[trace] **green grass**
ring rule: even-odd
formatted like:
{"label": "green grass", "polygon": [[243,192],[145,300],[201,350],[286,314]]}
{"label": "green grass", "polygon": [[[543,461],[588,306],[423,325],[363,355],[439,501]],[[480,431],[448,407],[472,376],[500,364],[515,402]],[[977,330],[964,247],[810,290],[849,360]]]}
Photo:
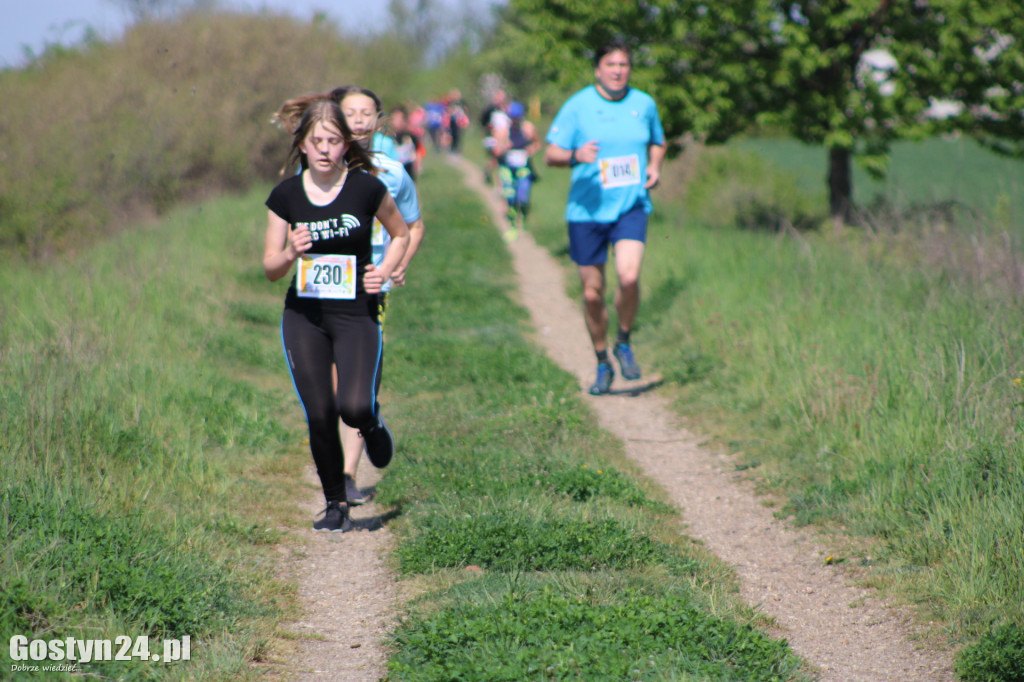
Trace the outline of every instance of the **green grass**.
{"label": "green grass", "polygon": [[498,231],[490,224],[477,197],[467,193],[454,170],[433,164],[421,179],[421,194],[426,198],[427,239],[406,286],[389,298],[383,408],[398,437],[398,454],[378,486],[378,502],[402,510],[393,526],[397,539],[392,559],[397,570],[421,590],[394,634],[389,680],[473,680],[586,679],[611,673],[614,679],[803,679],[799,661],[782,642],[770,639],[755,624],[755,614],[735,600],[734,582],[727,570],[680,534],[676,513],[623,455],[622,446],[600,430],[581,399],[575,381],[525,339],[527,315],[510,300],[515,280]]}
{"label": "green grass", "polygon": [[[299,450],[304,425],[280,355],[278,324],[285,283],[266,283],[259,268],[265,189],[180,209],[163,219],[53,262],[17,265],[0,273],[6,295],[1,303],[2,443],[0,618],[3,631],[38,638],[192,637],[192,661],[169,665],[121,661],[82,663],[82,672],[122,679],[249,679],[261,676],[263,660],[287,656],[276,624],[295,609],[293,587],[277,581],[274,545],[291,541],[279,528],[306,526],[294,513],[307,453]],[[423,175],[428,241],[407,286],[390,298],[384,406],[399,439],[399,454],[378,486],[380,502],[396,509],[394,565],[419,594],[395,634],[391,680],[436,679],[426,661],[446,659],[453,637],[472,643],[445,664],[455,679],[528,679],[543,661],[546,678],[587,677],[597,670],[627,671],[632,679],[804,680],[798,658],[760,629],[764,620],[738,601],[730,571],[681,534],[676,513],[623,455],[621,445],[599,428],[579,397],[575,381],[526,340],[527,314],[510,300],[514,281],[508,256],[477,198],[463,190],[454,169],[440,167]],[[507,626],[533,632],[501,658],[501,677],[490,676],[491,652],[507,650]],[[496,630],[479,626],[494,619],[503,625]]]}
{"label": "green grass", "polygon": [[647,576],[569,573],[552,577],[513,573],[461,582],[437,597],[437,603],[417,605],[415,626],[402,628],[396,636],[397,653],[390,662],[393,675],[402,680],[479,680],[516,682],[525,679],[556,680],[776,680],[791,679],[798,664],[783,642],[771,640],[751,624],[729,619],[707,618],[707,607],[690,587],[656,580],[654,588]]}
{"label": "green grass", "polygon": [[[698,166],[685,199],[670,191],[656,196],[643,282],[645,296],[633,342],[641,360],[664,376],[678,411],[698,430],[708,435],[767,491],[784,500],[777,513],[800,524],[816,523],[836,536],[834,552],[869,569],[868,580],[918,607],[953,643],[970,642],[1000,623],[1024,625],[1024,545],[1019,526],[1024,514],[1024,402],[1018,249],[992,236],[991,225],[910,223],[888,233],[866,235],[861,231],[784,233],[700,222],[699,216],[737,215],[735,197],[752,196],[785,212],[814,202],[793,194],[794,179],[772,162],[711,152]],[[564,200],[568,175],[548,168],[537,186],[533,232],[557,256],[565,255]],[[920,172],[916,199],[969,198],[963,183],[941,189],[942,175]],[[929,154],[946,143],[935,143],[923,154],[900,159],[901,172],[945,165]],[[794,144],[775,143],[806,178],[811,172],[793,152]],[[989,193],[1012,189],[1015,180],[1003,175]],[[670,170],[662,190],[683,186]]]}
{"label": "green grass", "polygon": [[[875,180],[855,163],[853,176],[854,200],[863,208],[870,209],[881,201],[902,210],[915,206],[925,206],[954,202],[968,208],[973,222],[994,221],[1000,229],[1009,229],[1018,235],[1024,234],[1024,161],[1000,156],[985,149],[969,138],[944,139],[935,138],[917,142],[900,142],[893,146],[888,176],[882,180]],[[820,202],[823,207],[827,205],[827,152],[822,148],[805,145],[793,140],[777,138],[748,138],[729,143],[731,148],[758,153],[780,170],[792,175],[805,193]]]}
{"label": "green grass", "polygon": [[128,232],[70,256],[35,264],[12,263],[2,271],[0,346],[0,464],[6,473],[0,491],[0,631],[36,638],[192,637],[192,663],[172,665],[117,661],[82,664],[83,672],[123,679],[245,679],[289,607],[289,587],[276,580],[267,546],[282,541],[277,527],[294,517],[294,508],[266,501],[268,491],[289,483],[277,481],[295,439],[286,380],[264,381],[265,367],[280,358],[270,319],[280,309],[279,295],[252,290],[252,272],[259,269],[260,215],[257,198],[180,209],[158,224]]}
{"label": "green grass", "polygon": [[[1016,664],[1006,654],[1024,621],[1022,429],[1024,388],[1015,244],[1001,250],[986,227],[906,225],[891,234],[807,233],[794,237],[697,221],[721,197],[754,197],[750,206],[786,210],[812,205],[779,170],[726,158],[714,178],[733,174],[726,192],[708,186],[685,202],[659,194],[644,277],[645,297],[635,344],[643,362],[663,375],[678,411],[783,502],[779,514],[838,533],[836,554],[867,569],[869,580],[919,607],[955,642],[975,643],[957,670],[964,680]],[[29,263],[10,260],[0,272],[0,461],[6,476],[0,491],[0,622],[4,631],[44,637],[193,636],[193,662],[178,666],[94,664],[85,671],[128,679],[220,679],[254,677],[273,644],[275,624],[292,605],[290,588],[274,579],[267,546],[284,541],[276,527],[306,523],[295,518],[302,418],[281,364],[277,327],[284,284],[267,284],[259,269],[264,190],[176,210],[165,219],[58,257]],[[642,679],[801,679],[799,664],[783,644],[764,636],[751,609],[737,603],[731,573],[679,533],[678,519],[655,486],[642,478],[581,402],[575,382],[526,340],[527,316],[509,297],[515,283],[507,256],[480,203],[463,189],[453,170],[434,165],[421,179],[429,237],[406,288],[394,293],[389,311],[384,406],[399,437],[399,456],[379,485],[380,501],[397,509],[395,567],[420,590],[395,633],[391,679],[583,679],[588,666]],[[541,168],[530,229],[554,254],[564,258],[566,172]],[[991,225],[1012,214],[1013,178],[996,187]],[[975,191],[958,186],[944,193],[922,187],[914,197],[963,200]],[[746,192],[743,184],[770,186],[765,193]]]}

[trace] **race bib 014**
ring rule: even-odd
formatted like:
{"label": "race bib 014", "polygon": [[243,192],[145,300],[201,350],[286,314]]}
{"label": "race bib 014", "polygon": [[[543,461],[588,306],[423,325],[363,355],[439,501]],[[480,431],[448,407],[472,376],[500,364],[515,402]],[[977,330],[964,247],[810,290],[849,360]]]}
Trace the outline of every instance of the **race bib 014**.
{"label": "race bib 014", "polygon": [[635,155],[602,159],[598,160],[601,184],[606,189],[641,184],[639,157]]}

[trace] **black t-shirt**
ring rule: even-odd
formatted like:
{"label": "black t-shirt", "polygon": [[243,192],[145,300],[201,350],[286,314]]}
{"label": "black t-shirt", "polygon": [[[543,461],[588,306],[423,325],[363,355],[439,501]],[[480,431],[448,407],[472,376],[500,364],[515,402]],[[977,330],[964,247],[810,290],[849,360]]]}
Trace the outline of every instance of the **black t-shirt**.
{"label": "black t-shirt", "polygon": [[278,216],[290,224],[291,229],[303,225],[310,230],[313,241],[307,254],[335,254],[355,257],[355,299],[329,299],[299,297],[296,287],[296,274],[286,296],[285,306],[289,308],[355,312],[375,310],[376,296],[365,294],[362,276],[372,260],[372,231],[374,217],[388,191],[385,184],[369,173],[361,171],[350,171],[339,194],[329,205],[318,206],[310,202],[303,187],[303,174],[292,176],[274,187],[265,205]]}

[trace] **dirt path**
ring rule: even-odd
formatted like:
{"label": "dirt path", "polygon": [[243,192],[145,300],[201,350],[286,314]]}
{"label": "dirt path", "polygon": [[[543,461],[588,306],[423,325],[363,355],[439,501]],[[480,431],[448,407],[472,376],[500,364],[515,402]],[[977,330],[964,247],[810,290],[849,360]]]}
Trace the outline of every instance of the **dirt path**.
{"label": "dirt path", "polygon": [[[659,482],[682,511],[690,534],[738,571],[743,599],[772,617],[777,624],[776,635],[787,638],[794,650],[819,669],[822,682],[945,682],[954,680],[950,653],[919,644],[909,615],[879,603],[873,590],[854,586],[842,566],[825,566],[825,553],[811,536],[775,519],[756,497],[750,485],[739,478],[727,458],[717,456],[700,446],[698,438],[679,425],[658,390],[614,391],[611,396],[586,397],[603,426],[625,443],[627,454],[639,464],[650,478]],[[595,363],[579,305],[559,293],[566,291],[561,266],[526,233],[510,245],[519,282],[521,303],[530,311],[539,341],[559,365],[577,377],[582,391],[592,382]],[[485,185],[482,172],[466,159],[451,159],[463,171],[467,186],[484,196],[497,224],[504,224],[504,202]]]}
{"label": "dirt path", "polygon": [[[605,427],[625,443],[627,454],[664,488],[683,513],[690,534],[738,571],[743,598],[776,620],[776,635],[787,638],[795,650],[819,669],[821,682],[954,682],[950,654],[915,642],[915,627],[908,616],[877,601],[874,591],[856,586],[841,566],[825,566],[823,548],[809,535],[776,520],[742,479],[733,472],[729,461],[700,446],[699,439],[678,424],[663,397],[641,385],[600,398],[585,396]],[[352,511],[360,531],[337,535],[303,531],[285,564],[297,583],[304,617],[286,628],[300,641],[282,676],[292,681],[374,682],[384,676],[387,654],[382,641],[393,624],[399,597],[397,583],[383,562],[392,541],[380,509],[371,503]],[[519,299],[532,315],[538,341],[558,364],[578,378],[582,391],[592,379],[593,356],[578,305],[563,295],[565,284],[561,266],[527,234],[510,245],[519,282]],[[497,225],[504,226],[504,202],[485,185],[481,171],[463,158],[452,160],[464,173],[467,186],[484,197]],[[301,509],[311,521],[320,511],[319,484],[311,467],[306,473],[310,491]],[[372,487],[380,475],[366,462],[360,467],[359,486]]]}
{"label": "dirt path", "polygon": [[[352,509],[351,515],[357,530],[343,534],[315,532],[311,527],[301,531],[287,561],[290,577],[298,586],[298,596],[304,615],[299,621],[287,624],[284,628],[299,641],[290,661],[279,667],[285,679],[315,682],[375,682],[385,675],[387,655],[383,641],[393,622],[398,596],[397,582],[387,569],[384,558],[392,540],[381,515],[386,512],[372,502]],[[309,466],[304,474],[309,490],[300,506],[310,525],[323,509],[321,488],[313,466]],[[363,456],[356,483],[365,491],[375,485],[380,475]]]}

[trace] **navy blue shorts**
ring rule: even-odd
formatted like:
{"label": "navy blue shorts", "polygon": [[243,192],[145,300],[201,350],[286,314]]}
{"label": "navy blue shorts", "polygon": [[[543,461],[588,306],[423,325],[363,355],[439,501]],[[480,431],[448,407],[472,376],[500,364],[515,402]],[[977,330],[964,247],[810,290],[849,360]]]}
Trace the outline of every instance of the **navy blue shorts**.
{"label": "navy blue shorts", "polygon": [[578,265],[585,266],[605,264],[608,257],[608,246],[624,239],[646,242],[648,218],[642,205],[638,205],[612,222],[568,222],[570,258]]}

